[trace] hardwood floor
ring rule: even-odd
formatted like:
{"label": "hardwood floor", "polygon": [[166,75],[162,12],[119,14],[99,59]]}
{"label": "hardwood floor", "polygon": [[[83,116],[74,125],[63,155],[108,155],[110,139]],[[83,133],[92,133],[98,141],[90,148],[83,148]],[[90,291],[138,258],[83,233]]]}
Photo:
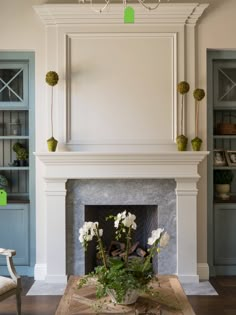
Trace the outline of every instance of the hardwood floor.
{"label": "hardwood floor", "polygon": [[[217,277],[215,278],[211,278],[210,282],[215,288],[219,295],[220,296],[187,296],[196,314],[197,315],[236,315],[236,277]],[[22,311],[22,315],[53,315],[55,312],[59,302],[62,296],[27,296],[25,295],[33,283],[33,279],[31,278],[23,277]],[[12,297],[0,303],[0,315],[16,315],[15,302],[14,297]]]}
{"label": "hardwood floor", "polygon": [[221,277],[211,278],[210,281],[213,286],[216,290],[219,295],[217,296],[187,296],[196,314],[197,315],[236,315],[236,276],[232,277]]}

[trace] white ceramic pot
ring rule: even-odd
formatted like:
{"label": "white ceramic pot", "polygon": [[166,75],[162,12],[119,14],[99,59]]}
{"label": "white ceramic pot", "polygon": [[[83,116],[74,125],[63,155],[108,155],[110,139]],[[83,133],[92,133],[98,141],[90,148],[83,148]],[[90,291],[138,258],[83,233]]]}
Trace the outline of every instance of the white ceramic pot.
{"label": "white ceramic pot", "polygon": [[215,187],[215,189],[217,197],[222,198],[220,199],[226,200],[230,198],[230,184],[216,184]]}
{"label": "white ceramic pot", "polygon": [[107,293],[111,299],[113,303],[117,304],[126,305],[134,304],[137,300],[139,296],[138,291],[133,289],[134,290],[128,290],[124,298],[121,302],[117,302],[116,295],[116,294],[115,290],[111,289],[107,289]]}

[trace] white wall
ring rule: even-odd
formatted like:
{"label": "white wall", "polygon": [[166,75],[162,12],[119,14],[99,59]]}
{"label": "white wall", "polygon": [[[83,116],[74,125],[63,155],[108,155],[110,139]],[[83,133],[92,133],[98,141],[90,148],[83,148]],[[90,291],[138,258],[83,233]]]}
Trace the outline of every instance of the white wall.
{"label": "white wall", "polygon": [[[1,32],[0,49],[2,51],[34,51],[36,64],[35,67],[36,78],[35,89],[36,97],[35,110],[36,148],[37,150],[42,149],[45,145],[45,140],[48,136],[47,131],[47,108],[48,106],[45,100],[45,75],[46,71],[45,60],[45,29],[40,20],[33,10],[32,5],[41,4],[45,1],[37,0],[26,0],[22,1],[16,0],[8,0],[6,1],[0,1],[0,28]],[[43,202],[40,197],[42,188],[41,168],[37,160],[36,189],[36,191],[41,191],[37,195],[36,206],[37,210],[36,215],[36,219],[38,223],[37,228],[37,262],[41,263],[45,261],[45,250],[44,252],[45,234],[44,207]]]}
{"label": "white wall", "polygon": [[[45,141],[49,135],[47,115],[48,111],[48,106],[45,95],[46,86],[44,79],[46,71],[48,71],[45,59],[46,51],[45,28],[31,6],[46,3],[46,1],[40,0],[8,0],[0,2],[0,25],[1,33],[0,50],[24,50],[35,51],[36,63],[36,151],[46,150]],[[208,8],[207,12],[198,23],[197,40],[198,49],[197,54],[197,61],[198,87],[206,88],[206,48],[236,48],[236,38],[235,34],[236,24],[235,14],[236,8],[236,0],[229,0],[227,1],[222,1],[215,7],[213,2],[212,6]],[[207,203],[206,162],[200,168],[202,177],[199,184],[198,225],[198,262],[203,263],[207,263]],[[45,216],[44,209],[44,200],[41,199],[41,194],[43,187],[40,166],[37,161],[37,168],[36,185],[37,197],[36,204],[37,210],[36,214],[37,220],[37,264],[44,263],[45,259],[44,242],[45,231],[44,220]],[[206,149],[206,98],[201,105],[200,137],[204,140],[202,149]]]}

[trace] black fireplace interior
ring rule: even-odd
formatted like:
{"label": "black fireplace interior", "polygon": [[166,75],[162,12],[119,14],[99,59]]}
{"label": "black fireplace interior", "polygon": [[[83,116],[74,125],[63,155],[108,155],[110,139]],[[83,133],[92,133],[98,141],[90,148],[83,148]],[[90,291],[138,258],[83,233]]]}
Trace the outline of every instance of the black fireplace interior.
{"label": "black fireplace interior", "polygon": [[[158,214],[157,216],[158,206],[156,205],[126,205],[128,206],[120,205],[85,205],[85,221],[99,222],[99,228],[103,228],[103,236],[102,238],[105,245],[106,249],[108,249],[111,243],[111,241],[115,241],[115,234],[114,221],[110,220],[107,221],[106,218],[110,215],[116,215],[120,212],[122,212],[125,210],[135,215],[136,219],[137,229],[133,232],[132,236],[133,242],[131,243],[139,242],[139,247],[143,249],[147,249],[147,240],[151,235],[151,231],[158,227]],[[85,273],[91,272],[98,263],[96,256],[96,241],[91,241],[85,255]],[[157,273],[157,259],[154,258],[153,263],[153,268]]]}

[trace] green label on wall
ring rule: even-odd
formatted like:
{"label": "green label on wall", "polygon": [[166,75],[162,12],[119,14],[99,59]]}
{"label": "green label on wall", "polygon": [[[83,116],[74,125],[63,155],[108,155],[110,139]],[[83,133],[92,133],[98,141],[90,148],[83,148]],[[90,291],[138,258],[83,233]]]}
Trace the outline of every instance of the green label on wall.
{"label": "green label on wall", "polygon": [[0,189],[0,206],[4,206],[7,205],[7,193],[5,191]]}
{"label": "green label on wall", "polygon": [[124,23],[134,23],[134,19],[135,15],[134,9],[131,7],[126,7],[124,10]]}

